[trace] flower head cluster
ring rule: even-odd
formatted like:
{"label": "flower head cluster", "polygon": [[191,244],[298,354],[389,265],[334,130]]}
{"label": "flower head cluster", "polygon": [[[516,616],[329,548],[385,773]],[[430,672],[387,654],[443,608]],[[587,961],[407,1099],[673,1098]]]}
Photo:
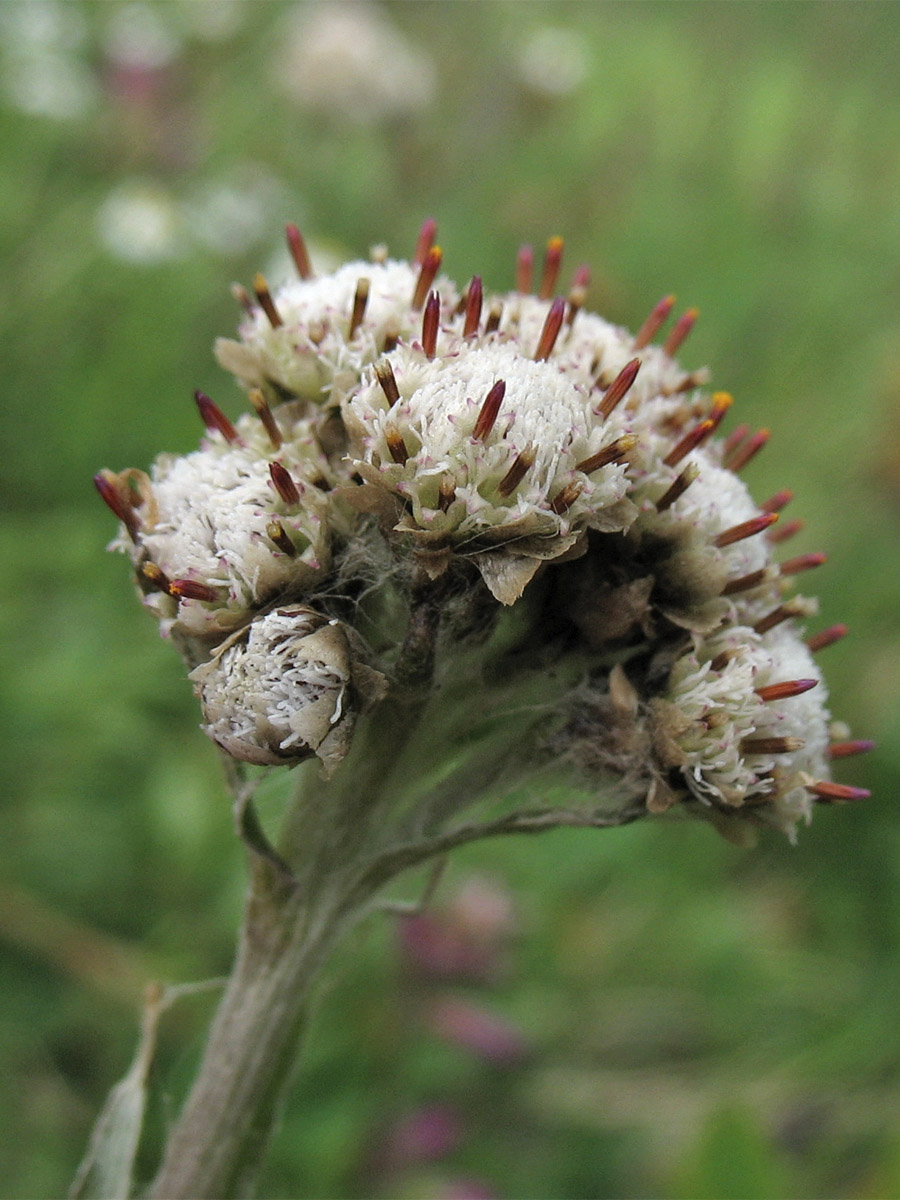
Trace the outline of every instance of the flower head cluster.
{"label": "flower head cluster", "polygon": [[865,750],[870,743],[833,740],[823,679],[812,655],[842,635],[839,625],[805,639],[800,624],[817,611],[814,602],[791,592],[795,576],[825,561],[819,553],[780,559],[779,548],[799,523],[777,524],[790,492],[756,503],[739,475],[769,437],[741,426],[721,437],[732,397],[703,391],[707,372],[683,370],[676,356],[698,314],[689,308],[657,343],[675,302],[667,295],[634,335],[584,310],[588,272],[579,268],[566,295],[556,295],[563,242],[550,239],[539,279],[528,247],[518,255],[515,290],[491,296],[477,275],[461,289],[444,276],[433,222],[425,222],[411,262],[392,261],[382,252],[317,278],[297,228],[287,227],[298,278],[273,292],[261,275],[237,295],[245,311],[236,340],[219,340],[215,354],[248,392],[254,411],[233,424],[208,396],[195,395],[208,435],[198,451],[159,459],[152,471],[100,472],[96,486],[123,525],[116,546],[130,553],[146,603],[191,663],[209,735],[234,757],[267,765],[317,755],[331,771],[348,750],[358,716],[382,700],[389,705],[410,679],[448,681],[472,659],[458,651],[521,611],[503,640],[507,657],[462,684],[489,699],[498,678],[508,705],[512,681],[547,663],[546,737],[532,729],[532,743],[577,763],[588,786],[613,771],[655,811],[680,804],[722,823],[769,821],[791,833],[814,803],[856,799],[864,792],[830,781],[830,759]]}

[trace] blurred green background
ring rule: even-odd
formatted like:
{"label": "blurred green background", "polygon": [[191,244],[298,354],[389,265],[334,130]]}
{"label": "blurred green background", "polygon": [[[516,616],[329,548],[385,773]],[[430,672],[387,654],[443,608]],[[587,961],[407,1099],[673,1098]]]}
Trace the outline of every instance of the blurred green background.
{"label": "blurred green background", "polygon": [[[564,235],[567,267],[593,265],[592,305],[634,328],[665,291],[703,311],[681,361],[712,366],[714,384],[736,394],[738,419],[772,427],[772,444],[745,472],[759,498],[788,485],[807,527],[793,551],[826,549],[831,561],[808,586],[823,599],[816,627],[847,620],[852,636],[823,653],[837,716],[880,744],[874,756],[839,766],[838,777],[873,788],[871,802],[821,811],[794,848],[770,834],[755,851],[736,851],[706,827],[664,823],[474,847],[454,859],[427,927],[372,921],[335,961],[304,1065],[259,1194],[265,1197],[900,1197],[900,286],[900,6],[889,3],[390,3],[368,7],[186,0],[143,3],[0,3],[0,321],[5,411],[2,460],[3,807],[0,828],[0,1188],[6,1197],[63,1195],[106,1091],[130,1061],[144,983],[208,978],[228,970],[244,875],[215,756],[178,661],[133,599],[125,561],[103,553],[115,526],[89,482],[99,467],[145,466],[160,450],[187,451],[200,434],[190,391],[200,386],[234,416],[243,402],[209,350],[237,321],[228,285],[262,267],[278,280],[284,221],[301,224],[320,263],[384,242],[407,255],[423,217],[436,216],[450,275],[510,286],[517,244]],[[198,1055],[212,1000],[184,1000],[164,1020],[152,1121],[162,1130]]]}

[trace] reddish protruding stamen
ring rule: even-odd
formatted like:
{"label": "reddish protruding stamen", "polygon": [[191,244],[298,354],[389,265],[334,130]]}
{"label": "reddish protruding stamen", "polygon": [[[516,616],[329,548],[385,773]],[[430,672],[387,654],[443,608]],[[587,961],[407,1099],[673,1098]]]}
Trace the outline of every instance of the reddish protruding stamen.
{"label": "reddish protruding stamen", "polygon": [[545,320],[534,357],[536,362],[546,361],[551,355],[560,331],[565,313],[565,301],[562,297],[558,297],[553,300]]}
{"label": "reddish protruding stamen", "polygon": [[276,547],[282,552],[292,558],[297,556],[297,548],[286,531],[282,523],[278,519],[274,519],[266,525],[266,534]]}
{"label": "reddish protruding stamen", "polygon": [[715,392],[712,398],[712,403],[708,419],[713,422],[713,432],[716,430],[733,404],[733,397],[730,393],[724,392]]}
{"label": "reddish protruding stamen", "polygon": [[668,295],[658,302],[635,336],[633,346],[635,350],[641,350],[649,344],[668,317],[675,303],[675,295]]}
{"label": "reddish protruding stamen", "polygon": [[506,474],[499,484],[497,489],[499,494],[504,497],[511,495],[533,464],[537,453],[534,448],[529,446],[519,453]]}
{"label": "reddish protruding stamen", "polygon": [[722,595],[731,595],[752,589],[762,584],[771,582],[779,575],[776,567],[768,566],[731,580],[723,588]]}
{"label": "reddish protruding stamen", "polygon": [[494,301],[491,305],[485,324],[485,333],[488,334],[497,331],[499,328],[503,312],[503,307],[501,301]]}
{"label": "reddish protruding stamen", "polygon": [[207,429],[220,432],[227,442],[231,444],[240,444],[241,440],[233,424],[211,399],[208,395],[199,390],[195,390],[194,396],[200,415]]}
{"label": "reddish protruding stamen", "polygon": [[730,456],[750,433],[750,427],[746,424],[740,424],[729,434],[724,443],[723,448],[723,461],[727,461]]}
{"label": "reddish protruding stamen", "polygon": [[805,525],[805,521],[799,518],[788,522],[776,529],[770,531],[767,535],[768,539],[773,543],[781,543],[791,538],[804,529]]}
{"label": "reddish protruding stamen", "polygon": [[689,335],[699,315],[699,309],[692,307],[685,311],[677,320],[664,342],[663,349],[670,356],[674,356]]}
{"label": "reddish protruding stamen", "polygon": [[147,583],[158,590],[166,594],[171,594],[171,582],[168,577],[159,566],[151,561],[147,561],[140,566],[140,574]]}
{"label": "reddish protruding stamen", "polygon": [[121,484],[117,476],[111,471],[104,469],[93,477],[94,484],[100,496],[117,519],[123,523],[133,541],[137,541],[139,522],[133,507],[126,487]]}
{"label": "reddish protruding stamen", "polygon": [[422,262],[412,301],[412,310],[420,310],[424,304],[442,262],[442,251],[440,247],[435,245],[430,247]]}
{"label": "reddish protruding stamen", "polygon": [[516,265],[516,291],[527,294],[531,292],[533,284],[533,251],[531,245],[522,245],[518,251]]}
{"label": "reddish protruding stamen", "polygon": [[483,290],[481,277],[476,275],[472,280],[467,291],[465,302],[465,314],[463,332],[463,337],[469,337],[477,332],[480,320],[483,302]]}
{"label": "reddish protruding stamen", "polygon": [[754,689],[762,701],[767,702],[776,701],[795,697],[804,693],[817,686],[819,681],[815,679],[799,679],[768,685]]}
{"label": "reddish protruding stamen", "polygon": [[799,599],[793,601],[789,601],[777,607],[755,623],[753,627],[756,632],[761,635],[769,631],[785,621],[795,617],[807,615],[809,610],[807,601]]}
{"label": "reddish protruding stamen", "polygon": [[249,400],[260,419],[268,435],[273,448],[278,451],[283,443],[283,437],[262,390],[254,388],[249,391]]}
{"label": "reddish protruding stamen", "polygon": [[392,367],[389,361],[382,360],[375,364],[374,370],[377,379],[388,402],[390,408],[400,399],[400,393]]}
{"label": "reddish protruding stamen", "polygon": [[409,454],[402,436],[396,428],[386,427],[384,431],[385,440],[391,457],[396,464],[403,466],[408,461]]}
{"label": "reddish protruding stamen", "polygon": [[689,463],[673,482],[660,499],[656,503],[657,512],[663,512],[669,509],[684,493],[687,489],[698,477],[700,473],[699,467],[693,463]]}
{"label": "reddish protruding stamen", "polygon": [[825,564],[827,560],[827,555],[823,553],[807,553],[788,560],[780,565],[780,573],[785,576],[797,574]]}
{"label": "reddish protruding stamen", "polygon": [[771,434],[769,429],[762,429],[751,436],[728,457],[724,461],[724,466],[733,472],[739,472],[769,441]]}
{"label": "reddish protruding stamen", "polygon": [[771,737],[749,738],[743,739],[740,744],[740,749],[743,754],[754,754],[767,755],[793,753],[802,749],[805,744],[804,738],[785,736],[773,736]]}
{"label": "reddish protruding stamen", "polygon": [[276,329],[283,325],[283,321],[275,305],[265,277],[259,271],[253,278],[253,288],[259,303],[266,315],[272,328]]}
{"label": "reddish protruding stamen", "polygon": [[667,466],[674,467],[688,454],[694,450],[711,435],[715,427],[713,421],[708,418],[689,430],[673,448],[663,461]]}
{"label": "reddish protruding stamen", "polygon": [[806,639],[807,646],[813,652],[823,649],[842,639],[848,632],[848,626],[844,624],[836,624]]}
{"label": "reddish protruding stamen", "polygon": [[547,300],[553,295],[560,268],[564,243],[562,237],[554,236],[549,239],[546,248],[542,276],[538,296],[542,300]]}
{"label": "reddish protruding stamen", "polygon": [[828,803],[856,801],[870,798],[871,793],[868,789],[839,784],[826,781],[820,781],[807,785],[807,790],[817,797],[821,802]]}
{"label": "reddish protruding stamen", "polygon": [[313,273],[307,249],[302,235],[298,227],[292,223],[286,225],[286,238],[289,251],[301,279],[307,280],[313,277]]}
{"label": "reddish protruding stamen", "polygon": [[206,602],[215,602],[218,598],[218,594],[215,589],[199,581],[188,579],[176,579],[169,582],[169,594],[180,599],[191,599]]}
{"label": "reddish protruding stamen", "polygon": [[836,759],[864,754],[876,748],[876,743],[871,740],[855,739],[846,741],[833,743],[828,750],[829,758]]}
{"label": "reddish protruding stamen", "polygon": [[252,315],[254,311],[254,306],[252,298],[246,288],[239,283],[233,283],[230,289],[233,297],[247,314]]}
{"label": "reddish protruding stamen", "polygon": [[362,276],[358,281],[354,296],[348,332],[348,340],[352,339],[363,319],[368,300],[370,285],[370,280]]}
{"label": "reddish protruding stamen", "polygon": [[422,343],[423,349],[428,359],[432,359],[435,357],[440,317],[440,299],[437,292],[431,291],[425,305],[422,323]]}
{"label": "reddish protruding stamen", "polygon": [[589,475],[604,466],[612,463],[622,461],[627,455],[638,443],[637,435],[626,434],[618,438],[586,459],[576,465],[575,469]]}
{"label": "reddish protruding stamen", "polygon": [[565,320],[566,326],[571,326],[584,305],[587,297],[587,289],[584,287],[573,287],[568,294],[568,304],[566,312]]}
{"label": "reddish protruding stamen", "polygon": [[385,335],[383,349],[384,354],[390,353],[397,346],[399,339],[399,326],[394,320],[390,320],[385,327]]}
{"label": "reddish protruding stamen", "polygon": [[500,407],[505,394],[506,384],[504,380],[499,380],[490,389],[482,405],[472,433],[473,439],[483,441],[491,431],[499,414]]}
{"label": "reddish protruding stamen", "polygon": [[623,367],[604,394],[601,402],[594,411],[602,419],[606,419],[625,396],[633,384],[641,366],[641,359],[633,358]]}
{"label": "reddish protruding stamen", "polygon": [[423,222],[419,232],[412,261],[417,265],[423,264],[434,243],[437,232],[437,223],[435,219],[429,218]]}
{"label": "reddish protruding stamen", "polygon": [[763,514],[725,530],[716,537],[713,544],[718,547],[722,548],[744,539],[755,535],[766,529],[778,520],[778,514]]}
{"label": "reddish protruding stamen", "polygon": [[300,493],[294,480],[286,468],[280,463],[272,460],[269,464],[270,478],[281,499],[286,505],[293,506],[298,504],[300,500]]}
{"label": "reddish protruding stamen", "polygon": [[794,493],[789,490],[785,489],[776,493],[766,501],[759,505],[761,511],[770,513],[782,511],[793,499]]}
{"label": "reddish protruding stamen", "polygon": [[732,649],[726,649],[721,652],[710,661],[710,666],[711,670],[718,672],[722,671],[727,665],[736,655],[736,650]]}
{"label": "reddish protruding stamen", "polygon": [[559,491],[550,503],[551,510],[557,515],[561,515],[568,510],[581,494],[584,485],[580,482],[574,481],[568,484]]}

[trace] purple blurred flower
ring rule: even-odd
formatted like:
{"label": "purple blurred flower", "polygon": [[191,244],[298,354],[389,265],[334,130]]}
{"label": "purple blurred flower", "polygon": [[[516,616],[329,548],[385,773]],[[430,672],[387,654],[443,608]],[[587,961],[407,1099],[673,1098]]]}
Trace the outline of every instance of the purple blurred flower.
{"label": "purple blurred flower", "polygon": [[521,1060],[527,1052],[527,1042],[521,1031],[512,1023],[465,999],[453,996],[446,996],[437,1000],[431,1005],[426,1018],[428,1026],[441,1037],[488,1061],[500,1065],[511,1065]]}

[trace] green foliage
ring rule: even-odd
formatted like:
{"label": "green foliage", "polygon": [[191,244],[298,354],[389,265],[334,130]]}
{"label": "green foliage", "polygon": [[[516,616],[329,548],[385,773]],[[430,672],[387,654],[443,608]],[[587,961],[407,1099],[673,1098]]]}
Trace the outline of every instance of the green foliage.
{"label": "green foliage", "polygon": [[[161,449],[186,450],[200,433],[189,395],[199,386],[235,415],[243,400],[212,360],[210,344],[236,322],[227,284],[269,263],[285,220],[298,220],[313,243],[359,254],[379,240],[406,254],[425,215],[436,216],[450,273],[509,284],[517,243],[565,235],[567,264],[593,264],[592,304],[631,327],[670,289],[703,312],[682,361],[712,364],[715,383],[736,393],[738,419],[771,426],[772,445],[746,472],[759,497],[789,485],[808,527],[799,550],[826,548],[831,563],[816,576],[824,625],[846,619],[853,638],[826,653],[835,715],[881,743],[870,762],[841,766],[838,777],[874,787],[874,800],[855,809],[822,810],[795,850],[770,837],[751,853],[718,842],[708,828],[660,824],[471,847],[455,860],[437,902],[475,870],[511,887],[520,924],[505,975],[463,991],[525,1032],[528,1055],[503,1067],[442,1041],[422,1018],[429,996],[400,967],[391,926],[376,918],[336,962],[260,1195],[447,1196],[465,1178],[500,1196],[900,1196],[895,1114],[900,1097],[900,830],[893,808],[900,781],[900,391],[896,298],[900,219],[900,111],[896,68],[900,14],[895,5],[387,3],[383,14],[434,59],[437,94],[422,110],[366,123],[297,106],[278,90],[275,63],[291,4],[238,5],[231,35],[204,41],[195,14],[213,0],[150,4],[149,10],[182,41],[168,66],[129,83],[108,59],[109,26],[123,4],[66,3],[85,28],[74,54],[96,87],[94,106],[68,118],[21,112],[11,84],[0,99],[0,240],[5,282],[0,314],[5,393],[0,595],[5,801],[0,818],[1,1121],[4,1195],[62,1195],[106,1094],[133,1056],[142,983],[206,978],[228,971],[243,871],[217,766],[178,661],[131,598],[125,563],[102,553],[114,526],[89,484],[98,467],[145,466]],[[177,214],[214,181],[269,178],[262,232],[218,253],[185,232],[178,254],[145,264],[114,257],[98,233],[99,214],[115,188],[134,179],[154,186]],[[395,1119],[434,1102],[458,1113],[462,1132],[445,1158],[386,1174],[376,1151]],[[210,1004],[180,1003],[162,1019],[157,1072],[158,1136],[198,1056]],[[545,25],[574,32],[586,75],[567,95],[527,87],[518,64],[521,44]],[[8,2],[0,36],[7,74],[22,54]]]}

